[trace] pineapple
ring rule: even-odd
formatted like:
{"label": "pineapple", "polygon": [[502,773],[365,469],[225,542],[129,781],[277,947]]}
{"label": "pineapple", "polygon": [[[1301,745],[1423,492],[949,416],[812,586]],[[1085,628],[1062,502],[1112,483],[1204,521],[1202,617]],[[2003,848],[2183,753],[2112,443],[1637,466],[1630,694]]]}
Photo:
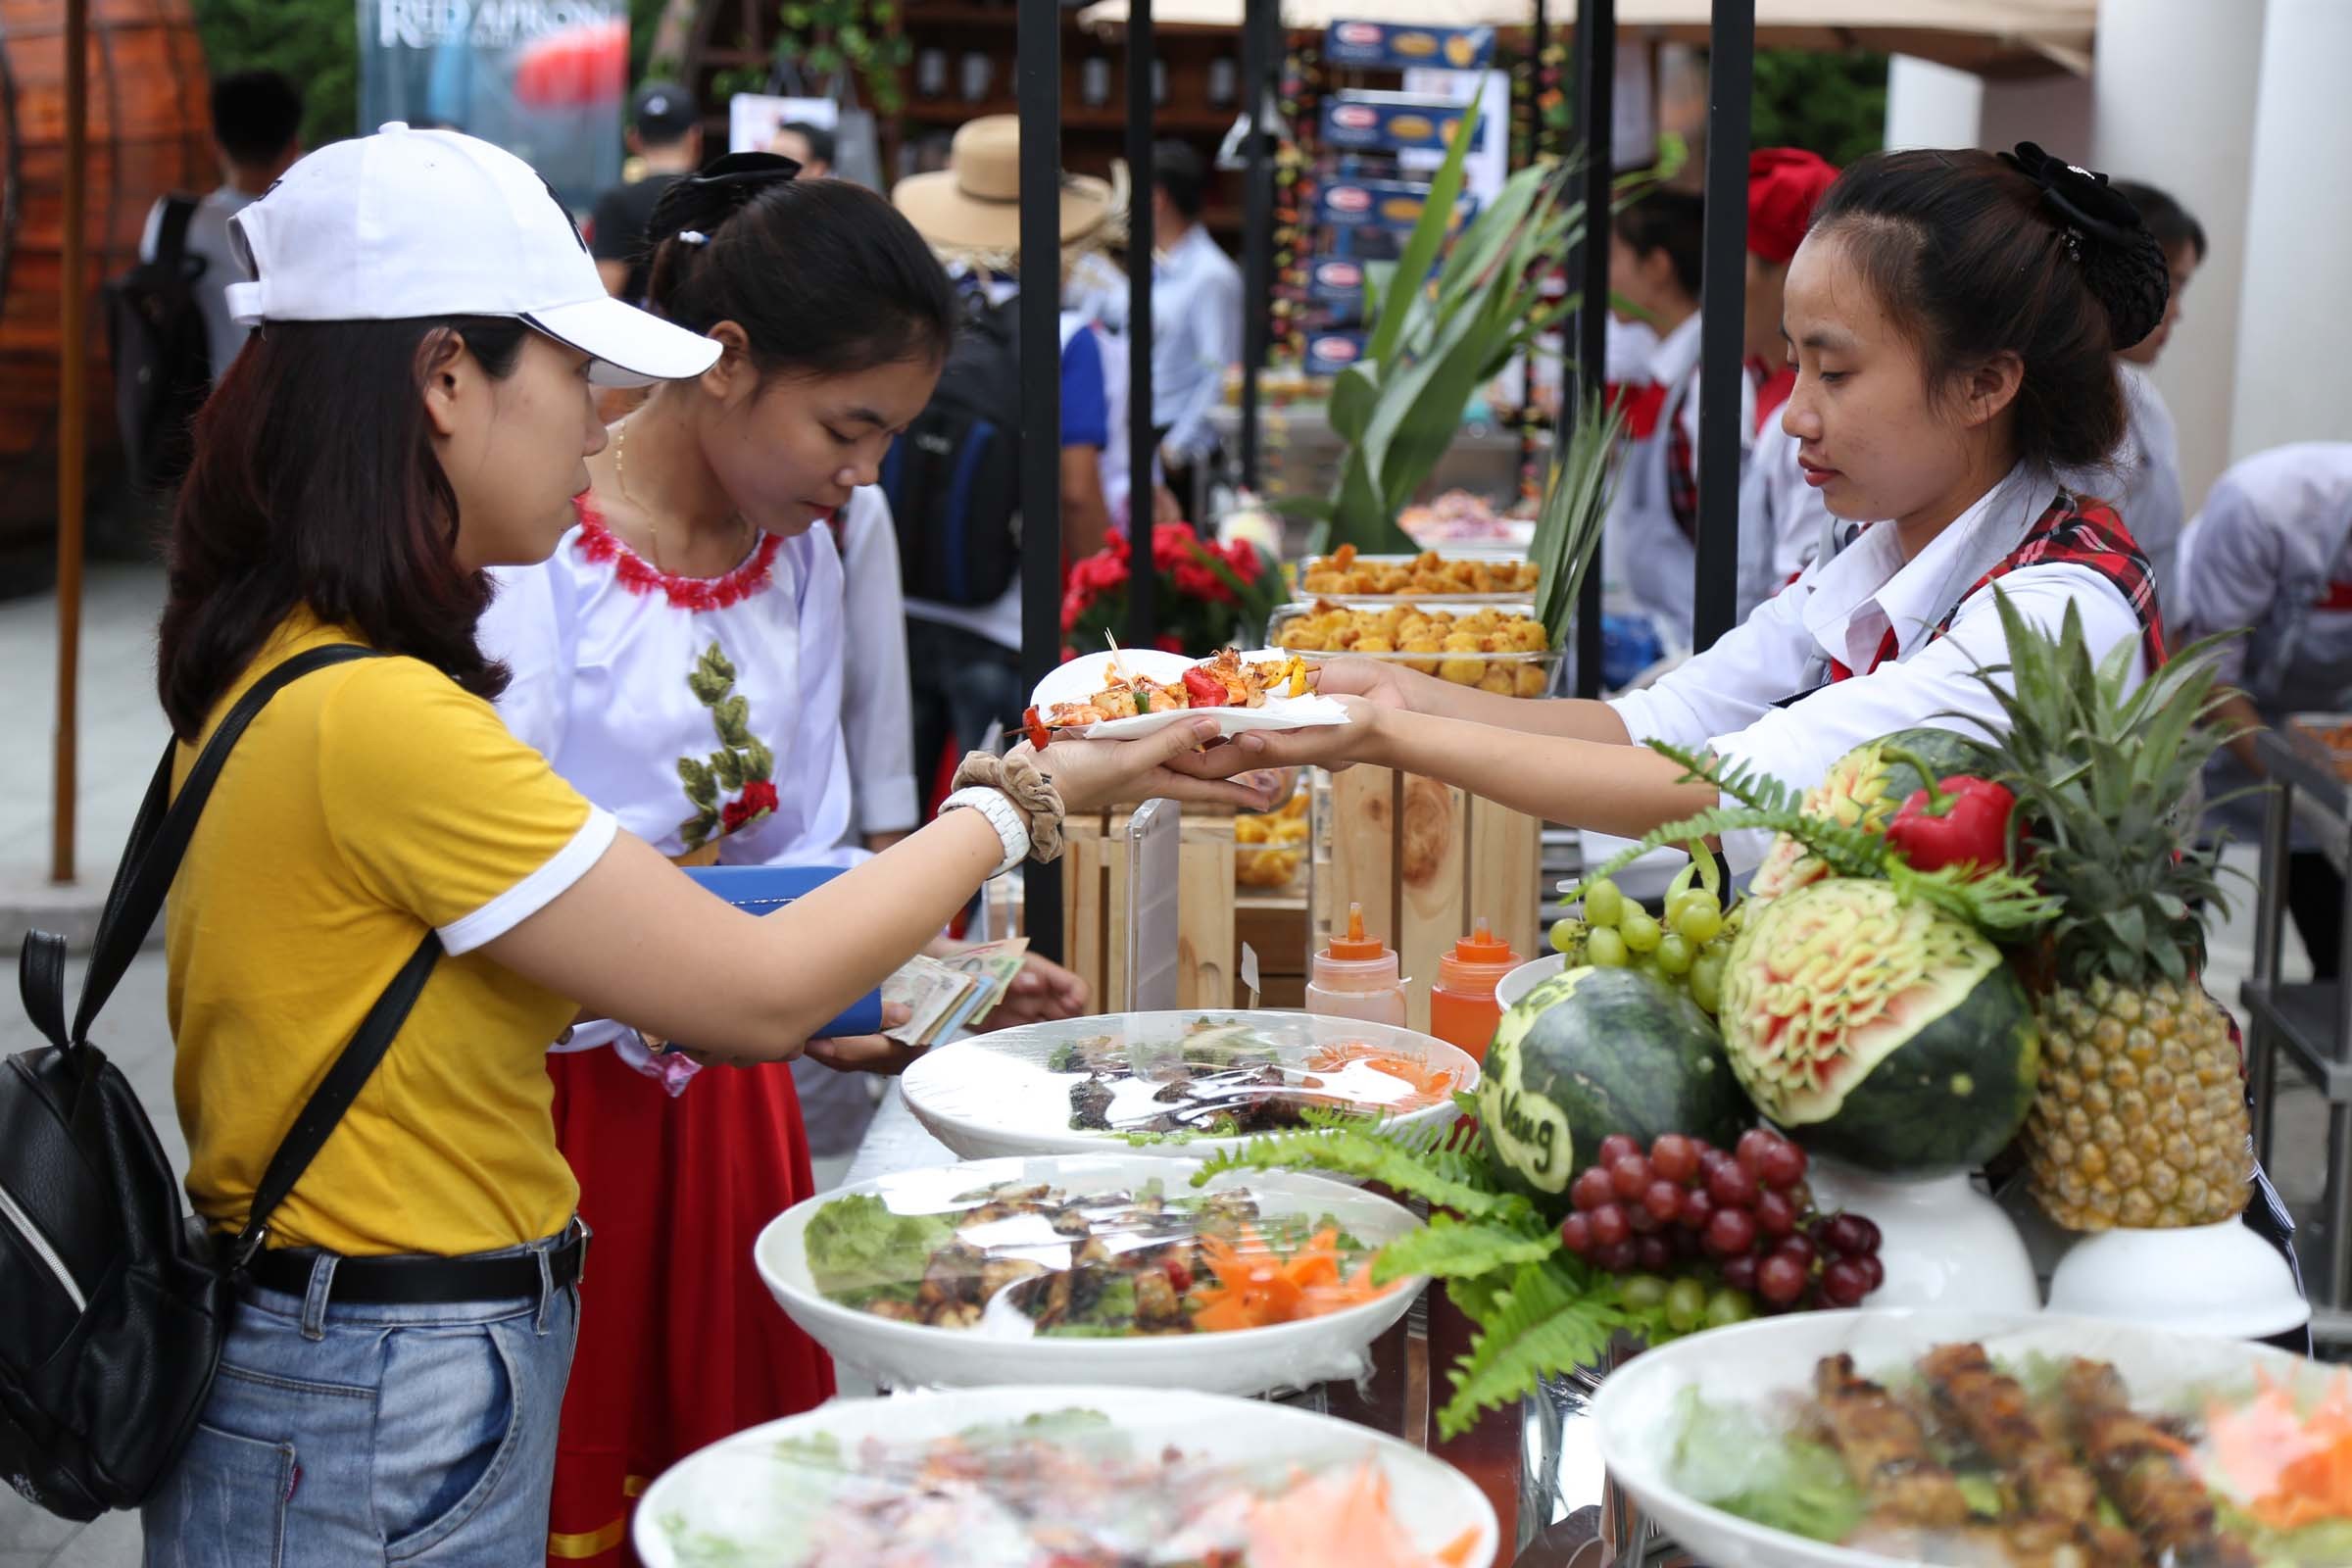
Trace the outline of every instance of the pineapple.
{"label": "pineapple", "polygon": [[2187,845],[2182,803],[2196,800],[2203,763],[2229,737],[2209,721],[2218,700],[2207,643],[2181,652],[2137,690],[2125,694],[2137,639],[2122,644],[2094,668],[2077,612],[2071,608],[2055,640],[2029,625],[2004,597],[2000,603],[2014,686],[1986,679],[2009,716],[2009,733],[1993,748],[1995,775],[2018,795],[2015,864],[2062,906],[2031,958],[2044,1047],[2041,1078],[2023,1138],[2034,1195],[2050,1217],[2072,1231],[2197,1226],[2235,1218],[2248,1199],[2249,1122],[2231,1023],[2197,981],[2203,947],[2192,903],[2221,900],[2214,854]]}

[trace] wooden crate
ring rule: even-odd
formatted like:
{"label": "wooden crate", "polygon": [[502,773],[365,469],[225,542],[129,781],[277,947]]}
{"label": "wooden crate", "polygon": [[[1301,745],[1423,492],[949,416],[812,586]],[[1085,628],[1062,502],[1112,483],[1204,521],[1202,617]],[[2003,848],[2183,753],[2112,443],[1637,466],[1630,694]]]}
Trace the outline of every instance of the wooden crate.
{"label": "wooden crate", "polygon": [[[1125,812],[1071,818],[1065,825],[1062,895],[1067,965],[1091,987],[1097,1010],[1109,1011],[1122,1007],[1127,984],[1126,925],[1129,877]],[[1179,852],[1179,1007],[1224,1008],[1233,1004],[1237,956],[1234,888],[1234,846],[1230,818],[1195,820],[1189,810],[1182,824]]]}
{"label": "wooden crate", "polygon": [[1409,1026],[1426,1031],[1438,959],[1483,916],[1520,955],[1538,955],[1542,821],[1428,778],[1361,765],[1329,776],[1328,859],[1319,847],[1314,868],[1312,947],[1320,948],[1334,928],[1345,930],[1348,904],[1361,903],[1368,930],[1396,950],[1407,984]]}

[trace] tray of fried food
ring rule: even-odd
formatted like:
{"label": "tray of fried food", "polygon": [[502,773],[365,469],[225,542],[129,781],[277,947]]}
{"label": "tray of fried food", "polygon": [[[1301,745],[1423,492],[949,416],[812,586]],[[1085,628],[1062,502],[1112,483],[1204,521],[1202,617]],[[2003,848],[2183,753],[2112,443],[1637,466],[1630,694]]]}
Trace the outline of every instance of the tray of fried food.
{"label": "tray of fried food", "polygon": [[1406,598],[1444,602],[1531,602],[1541,569],[1532,562],[1493,552],[1442,556],[1432,549],[1417,556],[1359,555],[1352,545],[1342,545],[1329,556],[1308,559],[1296,569],[1299,592],[1342,601],[1381,602]]}
{"label": "tray of fried food", "polygon": [[1541,697],[1549,689],[1562,654],[1550,648],[1544,626],[1524,610],[1510,606],[1444,607],[1411,602],[1375,609],[1319,600],[1310,605],[1293,605],[1275,612],[1270,639],[1278,650],[1305,654],[1348,655],[1398,662],[1448,681],[1507,696]]}
{"label": "tray of fried food", "polygon": [[1302,786],[1283,806],[1265,813],[1239,813],[1233,821],[1236,846],[1235,879],[1238,886],[1267,890],[1283,889],[1295,880],[1304,860],[1309,837],[1309,794]]}
{"label": "tray of fried food", "polygon": [[1135,739],[1191,716],[1213,716],[1225,736],[1258,728],[1279,730],[1348,722],[1343,706],[1313,694],[1309,669],[1299,657],[1269,650],[1246,654],[1228,648],[1203,661],[1158,650],[1116,650],[1064,662],[1041,681],[1023,717],[1024,733],[1040,748],[1055,738]]}

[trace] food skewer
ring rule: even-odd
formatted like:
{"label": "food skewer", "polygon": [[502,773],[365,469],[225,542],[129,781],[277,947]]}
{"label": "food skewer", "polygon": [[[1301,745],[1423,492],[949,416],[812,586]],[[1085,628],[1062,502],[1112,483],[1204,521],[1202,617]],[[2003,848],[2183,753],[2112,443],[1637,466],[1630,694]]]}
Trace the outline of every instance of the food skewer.
{"label": "food skewer", "polygon": [[2099,1487],[2059,1437],[2049,1432],[2032,1408],[2022,1385],[1995,1369],[1981,1345],[1970,1343],[1939,1347],[1921,1359],[1920,1369],[1938,1409],[2004,1472],[2024,1513],[2002,1522],[2014,1555],[2021,1562],[2061,1557],[2069,1545],[2087,1555],[2089,1568],[2135,1568],[2143,1559],[2133,1536],[2099,1519]]}
{"label": "food skewer", "polygon": [[1898,1527],[1950,1530],[1967,1524],[1973,1512],[1952,1472],[1935,1459],[1921,1422],[1883,1387],[1858,1375],[1850,1355],[1840,1353],[1823,1358],[1816,1368],[1816,1392],[1832,1443],[1849,1473],[1870,1497],[1875,1521]]}
{"label": "food skewer", "polygon": [[2115,1504],[2147,1544],[2150,1558],[2172,1568],[2252,1568],[2253,1558],[2245,1546],[2218,1533],[2215,1507],[2204,1484],[2183,1461],[2184,1446],[2156,1423],[2132,1411],[2122,1376],[2108,1363],[2077,1357],[2062,1377],[2061,1392],[2073,1438]]}

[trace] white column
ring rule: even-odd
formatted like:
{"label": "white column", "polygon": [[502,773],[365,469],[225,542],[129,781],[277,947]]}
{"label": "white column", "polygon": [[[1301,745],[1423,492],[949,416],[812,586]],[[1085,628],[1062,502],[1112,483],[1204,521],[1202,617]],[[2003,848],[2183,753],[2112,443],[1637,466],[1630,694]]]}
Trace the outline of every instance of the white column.
{"label": "white column", "polygon": [[2270,0],[2264,37],[2246,220],[2246,254],[2230,449],[2233,458],[2290,441],[2352,439],[2352,311],[2345,307],[2345,280],[2352,277],[2352,96],[2344,74],[2352,59],[2352,5],[2340,0]]}
{"label": "white column", "polygon": [[1885,145],[1889,148],[1976,146],[1986,83],[1976,74],[1921,59],[1897,54],[1889,58]]}
{"label": "white column", "polygon": [[[2247,201],[2260,85],[2266,113],[2271,92],[2263,77],[2264,0],[2101,0],[2097,23],[2090,166],[2165,189],[2197,218],[2209,239],[2208,258],[2184,298],[2183,312],[2154,374],[2178,424],[2183,499],[2192,516],[2216,477],[2232,458],[2232,404],[2238,384],[2240,303],[2247,254]],[[2323,101],[2343,101],[2340,80],[2320,94]]]}

